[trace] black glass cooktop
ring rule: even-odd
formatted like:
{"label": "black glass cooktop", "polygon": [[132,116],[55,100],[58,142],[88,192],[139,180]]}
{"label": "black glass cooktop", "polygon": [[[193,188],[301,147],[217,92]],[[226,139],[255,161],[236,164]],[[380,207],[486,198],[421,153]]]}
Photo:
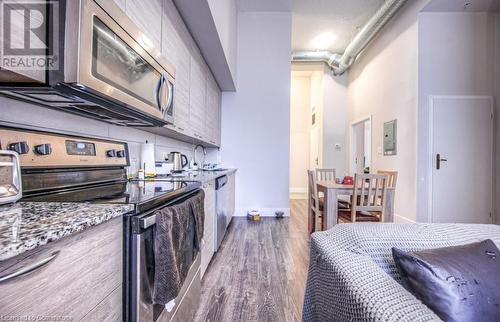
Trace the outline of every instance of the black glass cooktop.
{"label": "black glass cooktop", "polygon": [[[149,208],[157,204],[198,188],[200,184],[196,182],[179,182],[157,181],[125,181],[85,187],[81,187],[77,189],[59,191],[50,193],[47,192],[23,198],[22,201],[41,202],[86,202],[101,203],[124,204],[131,204],[145,208]],[[152,204],[148,207],[147,203]]]}

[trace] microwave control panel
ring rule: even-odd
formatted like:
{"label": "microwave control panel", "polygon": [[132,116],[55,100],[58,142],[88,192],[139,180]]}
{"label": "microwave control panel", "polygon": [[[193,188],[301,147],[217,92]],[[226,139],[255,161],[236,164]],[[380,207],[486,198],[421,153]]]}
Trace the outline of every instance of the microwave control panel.
{"label": "microwave control panel", "polygon": [[20,158],[21,167],[26,168],[97,167],[95,166],[129,166],[128,148],[127,144],[122,142],[116,142],[98,139],[69,136],[58,134],[20,129],[4,128],[0,128],[0,149],[14,151],[18,153]]}

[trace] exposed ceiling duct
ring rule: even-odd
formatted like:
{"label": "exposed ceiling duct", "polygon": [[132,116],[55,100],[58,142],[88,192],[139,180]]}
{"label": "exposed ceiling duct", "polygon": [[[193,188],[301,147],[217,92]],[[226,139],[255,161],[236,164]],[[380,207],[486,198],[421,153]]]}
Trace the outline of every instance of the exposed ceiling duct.
{"label": "exposed ceiling duct", "polygon": [[361,52],[379,32],[383,27],[408,0],[386,0],[369,20],[360,30],[346,48],[343,54],[328,52],[330,51],[298,51],[292,53],[292,62],[325,62],[332,68],[334,75],[342,75],[345,71],[351,67]]}

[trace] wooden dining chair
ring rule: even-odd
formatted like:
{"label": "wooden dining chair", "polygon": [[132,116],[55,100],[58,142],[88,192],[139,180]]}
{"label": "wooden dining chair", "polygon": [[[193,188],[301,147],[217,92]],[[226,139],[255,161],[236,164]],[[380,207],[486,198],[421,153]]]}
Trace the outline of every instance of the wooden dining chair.
{"label": "wooden dining chair", "polygon": [[[317,168],[316,171],[316,177],[317,181],[330,181],[335,182],[336,178],[336,171],[334,168],[328,169],[323,169]],[[350,209],[350,201],[339,199],[338,202],[338,208],[346,210],[346,209]],[[321,202],[322,202],[324,196],[320,192],[319,195]]]}
{"label": "wooden dining chair", "polygon": [[335,181],[336,177],[336,171],[334,168],[330,169],[323,169],[317,168],[316,171],[316,177],[318,181]]}
{"label": "wooden dining chair", "polygon": [[379,170],[378,169],[377,174],[386,175],[388,176],[388,180],[387,187],[390,188],[396,188],[397,179],[398,175],[398,172],[396,171],[383,170]]}
{"label": "wooden dining chair", "polygon": [[355,174],[351,210],[347,211],[339,209],[339,217],[340,219],[352,222],[379,222],[383,220],[385,205],[388,180],[388,176],[381,174]]}
{"label": "wooden dining chair", "polygon": [[317,219],[322,218],[323,214],[323,205],[321,201],[318,193],[316,175],[314,171],[308,169],[308,226],[308,230],[310,234],[316,231],[316,225]]}

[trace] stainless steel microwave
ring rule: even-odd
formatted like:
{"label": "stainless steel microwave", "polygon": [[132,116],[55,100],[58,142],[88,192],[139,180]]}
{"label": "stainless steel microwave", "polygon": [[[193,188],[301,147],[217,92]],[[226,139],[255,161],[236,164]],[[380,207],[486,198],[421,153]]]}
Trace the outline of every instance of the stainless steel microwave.
{"label": "stainless steel microwave", "polygon": [[[162,126],[173,122],[174,114],[173,98],[175,79],[175,73],[172,67],[147,37],[121,9],[111,0],[56,0],[58,7],[46,24],[46,35],[54,34],[50,38],[59,40],[50,42],[47,35],[47,55],[60,54],[57,58],[58,68],[26,69],[0,67],[0,94],[11,97],[120,125],[131,126]],[[30,19],[33,15],[29,14],[23,18]],[[46,1],[54,4],[54,0]],[[9,39],[10,43],[16,39]]]}

